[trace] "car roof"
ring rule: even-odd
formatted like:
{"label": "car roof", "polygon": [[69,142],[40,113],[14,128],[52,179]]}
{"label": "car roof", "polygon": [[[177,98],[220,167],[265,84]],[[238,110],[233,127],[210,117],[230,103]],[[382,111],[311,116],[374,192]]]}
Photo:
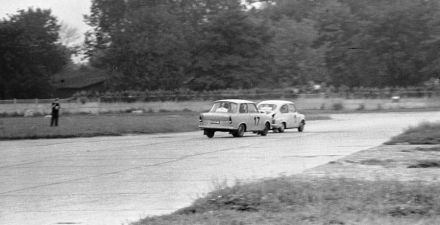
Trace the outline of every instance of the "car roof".
{"label": "car roof", "polygon": [[257,104],[278,104],[276,105],[281,104],[295,104],[291,101],[283,100],[267,100],[263,101]]}
{"label": "car roof", "polygon": [[255,102],[247,100],[239,99],[221,99],[223,100],[218,100],[214,102],[231,102],[239,104],[244,103],[254,103],[255,105]]}

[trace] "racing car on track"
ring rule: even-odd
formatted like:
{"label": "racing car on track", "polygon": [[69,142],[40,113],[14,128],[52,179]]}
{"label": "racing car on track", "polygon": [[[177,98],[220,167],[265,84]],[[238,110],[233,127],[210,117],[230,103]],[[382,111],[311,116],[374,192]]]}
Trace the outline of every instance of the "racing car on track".
{"label": "racing car on track", "polygon": [[217,131],[222,132],[228,132],[235,137],[242,137],[245,132],[252,132],[260,134],[262,136],[266,136],[271,127],[271,118],[269,115],[259,112],[255,102],[237,99],[227,99],[215,101],[209,112],[200,114],[199,128],[202,129],[207,137],[212,138]]}
{"label": "racing car on track", "polygon": [[275,131],[282,133],[285,129],[296,128],[299,132],[303,132],[306,123],[305,116],[297,111],[294,103],[290,101],[280,100],[266,100],[268,101],[263,101],[258,104],[258,109],[262,112],[266,113],[272,117],[271,122],[271,128]]}

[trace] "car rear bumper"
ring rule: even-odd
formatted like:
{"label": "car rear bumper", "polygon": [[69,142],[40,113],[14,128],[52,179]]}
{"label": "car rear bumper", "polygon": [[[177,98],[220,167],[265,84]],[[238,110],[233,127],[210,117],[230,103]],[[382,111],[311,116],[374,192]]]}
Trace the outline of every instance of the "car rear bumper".
{"label": "car rear bumper", "polygon": [[237,129],[230,125],[220,124],[213,124],[205,123],[201,123],[200,125],[199,123],[199,128],[202,129],[221,130],[224,131],[238,130]]}

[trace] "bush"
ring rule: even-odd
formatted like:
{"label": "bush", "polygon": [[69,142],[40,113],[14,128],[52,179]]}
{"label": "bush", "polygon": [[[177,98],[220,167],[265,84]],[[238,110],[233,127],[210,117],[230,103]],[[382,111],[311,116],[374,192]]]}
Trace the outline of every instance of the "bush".
{"label": "bush", "polygon": [[24,115],[22,113],[14,112],[0,112],[0,117],[20,117]]}
{"label": "bush", "polygon": [[151,108],[150,108],[146,111],[149,113],[154,113],[155,111]]}
{"label": "bush", "polygon": [[382,104],[378,104],[377,106],[377,110],[382,110],[383,109]]}
{"label": "bush", "polygon": [[365,110],[365,105],[366,104],[363,103],[359,104],[358,108],[356,110],[360,111]]}
{"label": "bush", "polygon": [[187,108],[185,108],[181,111],[184,112],[191,112],[193,111]]}
{"label": "bush", "polygon": [[337,111],[345,109],[344,108],[343,103],[339,102],[335,103],[333,103],[332,108],[333,110],[337,110]]}

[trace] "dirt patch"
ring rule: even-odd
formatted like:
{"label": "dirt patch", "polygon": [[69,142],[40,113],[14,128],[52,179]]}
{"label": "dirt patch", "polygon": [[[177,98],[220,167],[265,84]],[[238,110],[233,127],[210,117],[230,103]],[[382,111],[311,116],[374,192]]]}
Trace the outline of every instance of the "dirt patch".
{"label": "dirt patch", "polygon": [[419,151],[428,152],[440,152],[440,146],[435,146],[437,147],[423,147],[425,148],[418,147],[413,150]]}
{"label": "dirt patch", "polygon": [[440,168],[440,161],[430,160],[423,160],[425,161],[420,161],[415,164],[407,166],[409,167],[407,168]]}
{"label": "dirt patch", "polygon": [[318,167],[306,170],[303,175],[307,176],[311,175],[320,177],[349,178],[372,180],[388,180],[411,181],[434,182],[440,182],[440,175],[439,171],[440,165],[440,145],[382,145],[377,147],[358,152],[351,155]]}
{"label": "dirt patch", "polygon": [[367,159],[365,160],[361,160],[359,163],[363,165],[375,165],[386,166],[393,162],[394,161],[390,159],[386,160],[372,159]]}

